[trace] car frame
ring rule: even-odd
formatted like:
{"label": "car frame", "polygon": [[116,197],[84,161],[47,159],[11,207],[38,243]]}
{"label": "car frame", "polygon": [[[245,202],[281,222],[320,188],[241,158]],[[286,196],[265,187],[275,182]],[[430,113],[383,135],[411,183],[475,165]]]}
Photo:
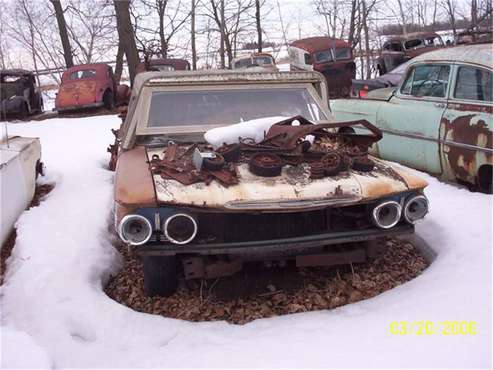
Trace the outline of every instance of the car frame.
{"label": "car frame", "polygon": [[62,75],[60,87],[55,99],[55,110],[59,112],[63,112],[89,109],[105,107],[107,109],[112,109],[117,105],[123,105],[128,104],[128,100],[130,96],[130,88],[124,84],[117,85],[114,75],[112,67],[104,63],[92,63],[79,65],[68,68]]}
{"label": "car frame", "polygon": [[[380,132],[374,130],[372,136],[351,134],[351,124],[334,123],[329,109],[325,78],[318,72],[265,72],[206,71],[200,72],[145,72],[137,75],[127,115],[118,133],[118,151],[114,187],[115,228],[121,240],[143,259],[145,293],[152,295],[171,295],[176,288],[179,259],[186,279],[203,277],[210,278],[232,274],[248,261],[271,260],[295,260],[298,266],[315,266],[364,261],[382,251],[382,238],[394,235],[405,235],[414,231],[413,221],[405,220],[401,209],[410,210],[412,202],[418,202],[426,215],[428,203],[422,192],[427,182],[399,168],[379,160],[371,174],[349,170],[349,175],[311,180],[301,175],[306,180],[294,180],[288,171],[269,177],[255,176],[241,160],[234,166],[238,180],[225,185],[217,181],[190,184],[185,181],[189,176],[196,176],[198,172],[178,165],[172,179],[163,175],[172,165],[172,158],[182,158],[201,146],[204,133],[213,128],[222,128],[233,122],[225,122],[233,95],[238,94],[237,103],[243,104],[242,93],[261,94],[259,98],[266,106],[254,103],[252,113],[264,115],[262,109],[279,107],[266,99],[281,94],[299,94],[307,99],[306,109],[319,109],[314,124],[301,117],[296,117],[276,126],[276,130],[298,130],[289,123],[296,119],[310,132],[328,129],[324,133],[333,137],[363,143],[380,138]],[[186,108],[177,106],[176,101],[186,101],[197,94],[202,105],[196,109],[224,110],[220,117],[212,116],[206,124],[189,121],[187,117],[203,117],[202,112],[190,113]],[[157,106],[163,112],[170,112],[162,103],[170,104],[186,116],[169,114],[169,126],[162,114],[152,113]],[[390,210],[392,224],[381,228],[380,210]],[[361,219],[360,226],[336,226],[332,223],[345,222],[345,216],[351,225]],[[221,96],[227,96],[227,105],[210,106]],[[332,246],[343,244],[347,247],[337,253]],[[185,240],[176,238],[176,233],[183,233]],[[159,127],[152,117],[159,117]],[[211,240],[208,234],[218,232]],[[156,172],[161,165],[164,173]],[[177,218],[183,224],[173,224]],[[248,110],[245,104],[242,115]],[[185,123],[174,122],[183,119]],[[282,137],[273,133],[274,138]]]}
{"label": "car frame", "polygon": [[[493,65],[491,59],[491,46],[487,44],[478,44],[445,48],[427,53],[413,59],[397,88],[387,88],[374,90],[368,93],[367,99],[357,101],[344,99],[332,102],[333,111],[338,120],[366,119],[382,130],[385,134],[384,139],[373,146],[374,154],[385,159],[399,162],[411,167],[428,172],[445,180],[465,183],[487,193],[492,192],[493,154],[493,103],[491,95],[492,87]],[[407,81],[411,81],[413,71],[431,71],[432,67],[436,70],[449,71],[446,80],[424,81],[422,86],[417,90],[408,90]]]}
{"label": "car frame", "polygon": [[[379,75],[383,75],[391,71],[399,65],[419,55],[438,48],[444,47],[445,45],[440,35],[434,32],[416,32],[403,35],[389,37],[382,46],[380,54],[375,63],[375,65]],[[428,46],[429,40],[433,40],[433,44]],[[437,45],[435,45],[435,40],[437,40]]]}
{"label": "car frame", "polygon": [[[43,112],[43,101],[41,92],[36,85],[36,81],[33,72],[21,69],[8,69],[0,71],[0,120],[13,115],[23,117],[37,113]],[[14,81],[5,81],[9,77],[17,79]]]}

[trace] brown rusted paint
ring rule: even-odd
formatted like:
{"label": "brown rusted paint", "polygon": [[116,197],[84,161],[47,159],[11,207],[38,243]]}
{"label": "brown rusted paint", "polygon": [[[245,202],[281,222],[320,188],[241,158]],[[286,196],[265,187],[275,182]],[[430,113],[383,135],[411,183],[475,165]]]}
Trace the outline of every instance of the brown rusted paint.
{"label": "brown rusted paint", "polygon": [[131,207],[134,206],[156,206],[156,198],[154,186],[154,182],[151,175],[147,161],[147,156],[145,148],[141,146],[138,146],[133,149],[128,151],[122,152],[119,156],[116,169],[114,191],[114,197],[116,202],[123,206]]}
{"label": "brown rusted paint", "polygon": [[[474,147],[489,149],[493,149],[493,131],[489,129],[485,121],[475,113],[455,117],[452,121],[443,117],[441,123],[441,130],[445,143],[443,144],[442,157],[448,164],[452,171],[452,176],[471,183],[475,183],[475,179],[478,170],[481,165],[486,163],[493,164],[493,155],[490,153],[485,153],[482,162],[478,157],[478,152]],[[471,148],[461,147],[460,143],[472,146]],[[469,110],[470,105],[464,105],[463,110]],[[446,142],[451,142],[450,146]],[[455,145],[451,143],[459,144]]]}

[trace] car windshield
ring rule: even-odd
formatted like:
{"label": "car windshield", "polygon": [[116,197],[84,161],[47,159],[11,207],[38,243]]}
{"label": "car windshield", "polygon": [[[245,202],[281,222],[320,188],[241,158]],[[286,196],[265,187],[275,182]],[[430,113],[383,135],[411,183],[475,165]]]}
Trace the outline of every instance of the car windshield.
{"label": "car windshield", "polygon": [[338,60],[351,59],[351,49],[349,48],[338,48],[336,49],[335,50],[335,59]]}
{"label": "car windshield", "polygon": [[96,70],[94,69],[88,69],[84,70],[81,70],[72,72],[70,75],[70,80],[76,80],[94,78],[96,75]]}
{"label": "car windshield", "polygon": [[443,46],[443,42],[439,36],[435,36],[433,37],[429,37],[424,39],[424,44],[427,46]]}
{"label": "car windshield", "polygon": [[173,65],[154,65],[151,67],[158,69],[160,71],[174,71],[175,69]]}
{"label": "car windshield", "polygon": [[2,79],[2,82],[7,83],[19,82],[23,77],[18,75],[4,75]]}
{"label": "car windshield", "polygon": [[413,39],[405,42],[405,48],[408,49],[420,48],[425,46],[424,41],[425,40],[419,39]]}
{"label": "car windshield", "polygon": [[321,63],[333,61],[332,52],[330,49],[328,50],[315,53],[315,60],[317,63]]}
{"label": "car windshield", "polygon": [[153,92],[150,106],[148,123],[149,127],[212,125],[226,125],[259,118],[273,116],[290,116],[301,115],[308,119],[316,121],[328,119],[306,88],[244,88],[238,89],[186,91],[157,91]]}
{"label": "car windshield", "polygon": [[272,65],[273,63],[273,61],[271,57],[265,56],[258,56],[254,58],[254,62],[255,64],[260,66],[265,65]]}

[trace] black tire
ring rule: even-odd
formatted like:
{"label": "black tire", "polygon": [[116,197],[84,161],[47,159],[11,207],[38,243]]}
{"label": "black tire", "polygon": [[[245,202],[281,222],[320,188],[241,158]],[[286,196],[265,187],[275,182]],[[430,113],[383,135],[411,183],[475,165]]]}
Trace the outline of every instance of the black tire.
{"label": "black tire", "polygon": [[477,183],[479,191],[488,194],[493,194],[493,166],[489,165],[483,165],[479,168],[477,176]]}
{"label": "black tire", "polygon": [[142,256],[144,279],[144,287],[145,293],[149,296],[162,296],[166,297],[172,295],[176,290],[178,284],[176,256]]}
{"label": "black tire", "polygon": [[358,157],[353,159],[352,166],[353,169],[358,171],[365,172],[369,172],[373,170],[375,163],[370,159],[366,157]]}
{"label": "black tire", "polygon": [[354,128],[347,126],[345,127],[341,127],[338,129],[338,133],[347,134],[355,134],[355,132]]}
{"label": "black tire", "polygon": [[113,109],[115,105],[113,93],[109,90],[106,90],[103,96],[103,100],[104,106],[106,109],[111,110]]}
{"label": "black tire", "polygon": [[224,167],[225,163],[225,160],[222,155],[216,153],[216,157],[214,158],[204,158],[202,163],[202,167],[207,170],[214,171],[220,170]]}
{"label": "black tire", "polygon": [[226,162],[236,162],[240,159],[241,149],[240,145],[238,144],[224,144],[224,145],[220,147],[215,151],[218,153],[223,156],[223,157]]}
{"label": "black tire", "polygon": [[252,156],[249,161],[249,171],[258,176],[265,177],[272,177],[279,176],[281,173],[283,165],[282,159],[278,156],[274,154],[270,153],[257,153]]}

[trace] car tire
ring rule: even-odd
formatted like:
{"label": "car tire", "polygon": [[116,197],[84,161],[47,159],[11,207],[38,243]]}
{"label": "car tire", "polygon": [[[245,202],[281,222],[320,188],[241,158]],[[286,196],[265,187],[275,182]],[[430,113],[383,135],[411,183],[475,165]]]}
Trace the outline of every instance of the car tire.
{"label": "car tire", "polygon": [[480,192],[488,194],[493,194],[493,166],[489,165],[482,165],[479,169],[477,175],[477,181],[476,179],[478,189]]}
{"label": "car tire", "polygon": [[142,256],[144,279],[144,287],[145,293],[149,296],[162,296],[166,297],[172,295],[176,290],[178,284],[176,256]]}
{"label": "car tire", "polygon": [[369,172],[373,170],[375,163],[370,159],[366,157],[357,157],[353,159],[352,166],[353,169],[358,171],[365,172]]}
{"label": "car tire", "polygon": [[203,169],[205,169],[211,171],[216,171],[220,170],[224,167],[225,163],[225,160],[222,155],[216,153],[216,157],[214,158],[204,158],[202,164]]}
{"label": "car tire", "polygon": [[111,91],[109,90],[108,90],[104,93],[103,98],[104,107],[109,110],[112,110],[114,107],[115,106],[114,97]]}

